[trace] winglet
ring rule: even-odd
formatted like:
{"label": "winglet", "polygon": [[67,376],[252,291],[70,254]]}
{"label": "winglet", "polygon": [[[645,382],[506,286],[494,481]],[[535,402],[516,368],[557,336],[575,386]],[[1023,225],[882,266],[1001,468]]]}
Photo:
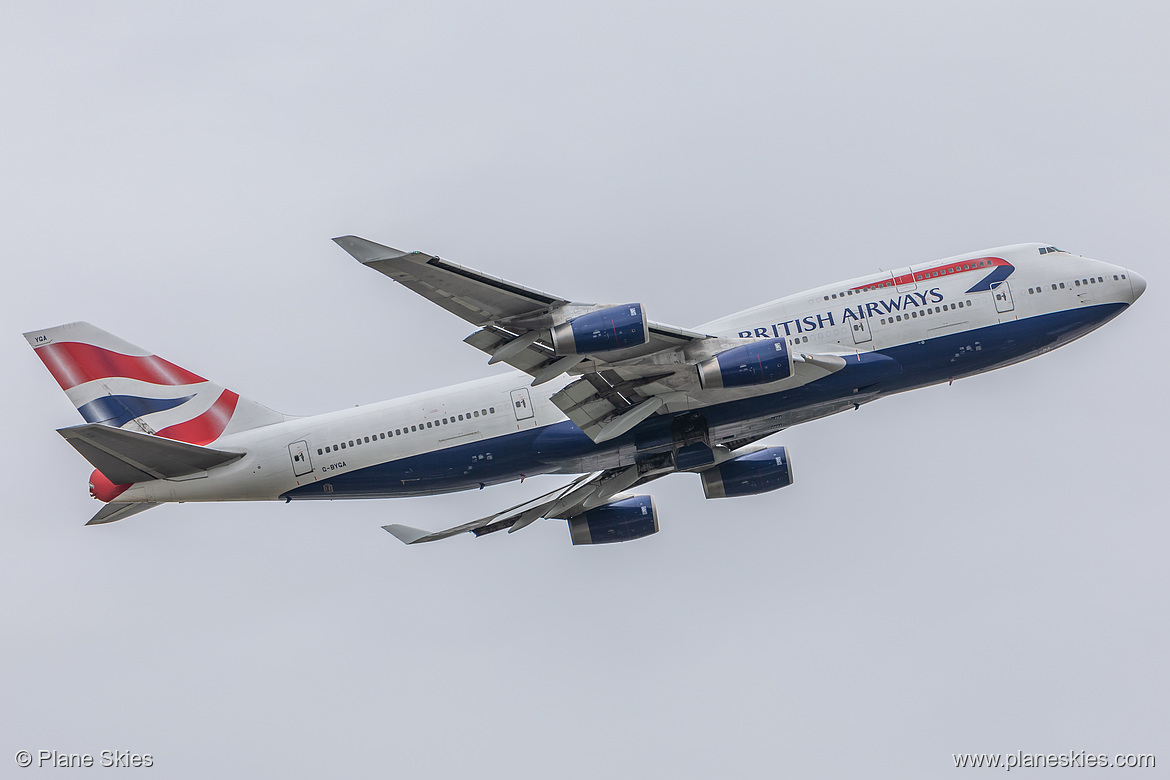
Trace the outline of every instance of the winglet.
{"label": "winglet", "polygon": [[392,248],[355,236],[350,235],[331,239],[361,263],[366,264],[379,260],[402,258],[410,253]]}
{"label": "winglet", "polygon": [[430,532],[408,526],[397,524],[382,526],[382,528],[406,544],[413,544],[431,535]]}

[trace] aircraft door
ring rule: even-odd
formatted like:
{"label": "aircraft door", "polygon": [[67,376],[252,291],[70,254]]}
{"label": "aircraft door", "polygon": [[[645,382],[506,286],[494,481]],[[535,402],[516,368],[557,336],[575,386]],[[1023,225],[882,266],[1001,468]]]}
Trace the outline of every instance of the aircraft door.
{"label": "aircraft door", "polygon": [[289,449],[293,470],[295,476],[301,476],[314,471],[311,461],[308,447],[306,441],[298,441],[289,445]]}
{"label": "aircraft door", "polygon": [[1005,280],[992,289],[995,301],[996,311],[1002,313],[1010,312],[1014,310],[1014,303],[1010,289],[1007,281]]}
{"label": "aircraft door", "polygon": [[871,341],[872,335],[869,326],[868,318],[864,316],[858,320],[849,320],[854,341],[857,345]]}
{"label": "aircraft door", "polygon": [[534,412],[531,402],[529,391],[527,388],[522,388],[511,391],[511,401],[517,421],[520,421],[533,418]]}

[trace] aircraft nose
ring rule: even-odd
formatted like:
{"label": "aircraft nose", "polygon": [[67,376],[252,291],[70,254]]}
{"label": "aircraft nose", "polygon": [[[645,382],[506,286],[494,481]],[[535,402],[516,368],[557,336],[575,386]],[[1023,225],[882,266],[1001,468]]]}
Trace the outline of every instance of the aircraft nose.
{"label": "aircraft nose", "polygon": [[1131,286],[1132,296],[1131,300],[1135,301],[1144,293],[1147,284],[1145,279],[1142,276],[1127,269],[1128,276]]}

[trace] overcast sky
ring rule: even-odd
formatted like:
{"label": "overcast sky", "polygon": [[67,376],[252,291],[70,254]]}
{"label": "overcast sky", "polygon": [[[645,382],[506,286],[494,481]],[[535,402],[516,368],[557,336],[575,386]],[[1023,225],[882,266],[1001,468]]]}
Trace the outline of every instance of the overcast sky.
{"label": "overcast sky", "polygon": [[[0,184],[5,280],[0,317],[7,495],[0,535],[0,775],[16,774],[16,750],[149,752],[161,777],[943,777],[961,752],[1153,753],[1170,767],[1165,360],[1170,145],[1166,3],[944,3],[420,3],[133,3],[8,5],[0,49],[4,104]],[[554,488],[556,477],[447,497],[359,502],[166,506],[109,526],[89,528],[88,465],[53,431],[81,420],[19,334],[82,318],[288,414],[314,414],[490,375],[483,354],[461,343],[469,326],[356,263],[328,239],[346,233],[433,254],[578,301],[643,301],[653,319],[686,326],[831,281],[1008,243],[1036,240],[1136,269],[1150,281],[1144,299],[1115,322],[1054,354],[991,374],[901,396],[774,436],[792,451],[796,484],[767,496],[707,502],[690,474],[655,482],[662,532],[629,544],[573,549],[563,521],[545,521],[519,533],[407,548],[379,528],[392,521],[438,530]]]}

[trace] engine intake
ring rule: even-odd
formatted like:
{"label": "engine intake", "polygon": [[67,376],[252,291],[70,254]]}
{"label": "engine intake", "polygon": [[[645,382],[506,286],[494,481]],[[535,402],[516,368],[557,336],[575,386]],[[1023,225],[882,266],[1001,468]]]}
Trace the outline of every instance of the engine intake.
{"label": "engine intake", "polygon": [[560,356],[606,352],[646,344],[649,339],[648,325],[642,304],[634,303],[607,308],[578,316],[552,328],[552,340],[555,353]]}
{"label": "engine intake", "polygon": [[793,482],[787,448],[782,446],[768,448],[731,459],[700,473],[706,499],[762,494],[788,486]]}
{"label": "engine intake", "polygon": [[703,389],[734,388],[774,382],[793,376],[792,357],[785,338],[772,338],[733,348],[720,353],[698,364],[699,381]]}
{"label": "engine intake", "polygon": [[568,520],[573,545],[587,545],[627,541],[644,537],[655,533],[660,529],[652,496],[635,496],[618,500],[589,510]]}

